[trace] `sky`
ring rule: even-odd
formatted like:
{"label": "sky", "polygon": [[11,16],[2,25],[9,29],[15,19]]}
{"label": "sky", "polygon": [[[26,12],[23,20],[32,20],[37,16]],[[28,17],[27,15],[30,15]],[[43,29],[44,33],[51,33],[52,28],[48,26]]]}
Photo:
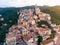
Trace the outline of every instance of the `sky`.
{"label": "sky", "polygon": [[0,0],[0,7],[21,7],[33,5],[37,4],[39,6],[48,5],[49,6],[53,6],[60,5],[60,0]]}

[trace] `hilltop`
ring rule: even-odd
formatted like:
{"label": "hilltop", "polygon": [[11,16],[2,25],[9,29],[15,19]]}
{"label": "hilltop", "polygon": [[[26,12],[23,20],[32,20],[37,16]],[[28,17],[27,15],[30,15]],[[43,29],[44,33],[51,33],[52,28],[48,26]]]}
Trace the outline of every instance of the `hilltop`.
{"label": "hilltop", "polygon": [[[12,7],[0,8],[0,13],[2,16],[0,18],[2,18],[3,16],[4,20],[5,21],[0,21],[0,26],[2,26],[2,24],[7,23],[8,27],[7,25],[8,28],[7,29],[14,24],[17,24],[17,20],[19,16],[20,15],[16,12],[18,12],[23,9],[27,9],[34,8],[34,6],[28,6],[24,7]],[[53,23],[60,24],[60,6],[56,6],[52,7],[48,6],[39,6],[42,12],[50,14],[52,19],[51,20]],[[10,21],[12,22],[9,22]]]}
{"label": "hilltop", "polygon": [[56,6],[52,7],[46,7],[43,9],[42,10],[43,12],[48,13],[50,14],[52,19],[51,20],[53,23],[60,24],[60,6]]}
{"label": "hilltop", "polygon": [[[6,34],[6,32],[8,32],[9,27],[11,27],[12,25],[17,25],[18,21],[19,14],[18,13],[20,10],[22,10],[22,9],[30,9],[30,8],[34,8],[34,6],[26,6],[26,7],[8,7],[8,8],[0,8],[0,19],[3,19],[3,20],[0,20],[0,29],[2,30],[0,32],[1,35],[0,36],[2,36],[2,37],[0,37],[1,41],[2,41],[2,37],[4,37],[5,38],[5,34]],[[51,15],[51,17],[52,18],[51,21],[56,24],[60,24],[60,6],[49,7],[49,6],[40,6],[40,8],[42,12],[47,13]],[[2,35],[1,32],[5,32]],[[3,35],[4,35],[4,36]],[[4,40],[4,39],[3,40]]]}
{"label": "hilltop", "polygon": [[[40,7],[43,12],[51,14],[52,20],[54,23],[59,24],[60,24],[60,20],[59,22],[60,18],[60,6],[48,7],[50,6],[40,6]],[[14,16],[16,17],[17,16],[17,12],[22,9],[25,9],[34,8],[34,6],[28,6],[24,7],[12,7],[4,8],[0,8],[0,15],[1,13],[3,17],[6,18],[10,18],[11,16],[11,19],[13,15]],[[14,18],[14,17],[13,16],[13,18]],[[57,22],[56,23],[56,21],[57,21]]]}

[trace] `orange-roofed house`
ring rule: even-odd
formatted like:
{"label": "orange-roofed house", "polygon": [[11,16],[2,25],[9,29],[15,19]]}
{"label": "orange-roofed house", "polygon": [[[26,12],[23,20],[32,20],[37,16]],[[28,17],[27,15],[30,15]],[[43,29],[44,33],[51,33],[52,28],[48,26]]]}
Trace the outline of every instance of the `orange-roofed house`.
{"label": "orange-roofed house", "polygon": [[39,28],[38,31],[39,34],[42,35],[43,35],[44,31],[44,28]]}
{"label": "orange-roofed house", "polygon": [[60,30],[60,26],[58,25],[53,28],[53,29],[58,32]]}
{"label": "orange-roofed house", "polygon": [[23,25],[22,24],[18,24],[18,28],[21,28]]}
{"label": "orange-roofed house", "polygon": [[50,40],[46,40],[42,41],[42,45],[55,45],[55,43],[53,39],[48,39]]}
{"label": "orange-roofed house", "polygon": [[6,44],[9,45],[16,45],[16,37],[13,32],[12,34],[10,31],[10,33],[6,35]]}

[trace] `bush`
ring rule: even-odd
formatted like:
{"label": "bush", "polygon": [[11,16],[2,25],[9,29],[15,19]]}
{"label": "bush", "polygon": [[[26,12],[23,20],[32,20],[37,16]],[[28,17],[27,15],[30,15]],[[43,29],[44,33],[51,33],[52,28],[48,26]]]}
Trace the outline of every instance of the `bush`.
{"label": "bush", "polygon": [[6,34],[6,32],[0,28],[0,43],[3,42],[4,42]]}
{"label": "bush", "polygon": [[43,20],[37,23],[37,27],[42,27],[42,24],[44,24],[50,28],[51,27],[49,23],[48,25],[48,22]]}
{"label": "bush", "polygon": [[50,38],[52,38],[52,40],[55,36],[56,31],[52,30],[51,33]]}
{"label": "bush", "polygon": [[43,39],[42,36],[38,36],[38,38],[37,42],[40,42],[38,43],[42,42]]}

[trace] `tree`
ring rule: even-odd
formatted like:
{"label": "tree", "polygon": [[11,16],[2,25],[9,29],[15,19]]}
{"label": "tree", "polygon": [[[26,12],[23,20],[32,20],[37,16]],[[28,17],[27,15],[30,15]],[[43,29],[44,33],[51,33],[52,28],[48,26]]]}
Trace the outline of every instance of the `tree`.
{"label": "tree", "polygon": [[0,43],[4,42],[5,39],[6,33],[3,29],[0,28]]}
{"label": "tree", "polygon": [[50,39],[51,37],[53,39],[55,36],[56,31],[52,30],[50,35]]}
{"label": "tree", "polygon": [[38,35],[40,36],[38,36],[37,45],[41,45],[39,44],[41,43],[43,39],[42,36]]}
{"label": "tree", "polygon": [[41,21],[37,23],[37,27],[42,27],[43,23],[44,24],[50,28],[51,27],[49,23],[47,21],[43,20],[41,20]]}

